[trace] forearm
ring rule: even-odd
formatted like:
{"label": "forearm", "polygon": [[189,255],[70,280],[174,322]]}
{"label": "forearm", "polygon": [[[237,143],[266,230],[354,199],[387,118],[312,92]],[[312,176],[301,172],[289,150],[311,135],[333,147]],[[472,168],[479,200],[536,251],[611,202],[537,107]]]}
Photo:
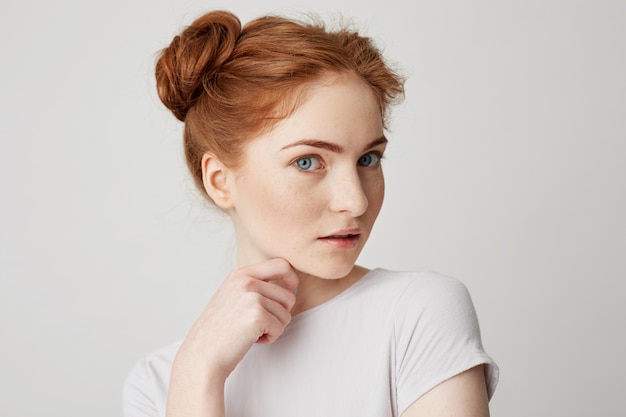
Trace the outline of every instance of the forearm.
{"label": "forearm", "polygon": [[224,394],[224,387],[225,377],[209,370],[201,372],[194,366],[192,361],[187,361],[183,358],[177,358],[172,369],[167,405],[167,417],[225,417]]}
{"label": "forearm", "polygon": [[[290,312],[295,302],[294,292],[298,284],[298,278],[290,264],[281,259],[274,259],[233,271],[217,291],[190,330],[178,351],[172,367],[166,413],[167,417],[221,417],[225,416],[224,387],[227,378],[255,343],[271,343],[279,337],[291,318]],[[284,285],[277,285],[271,281],[281,281]]]}

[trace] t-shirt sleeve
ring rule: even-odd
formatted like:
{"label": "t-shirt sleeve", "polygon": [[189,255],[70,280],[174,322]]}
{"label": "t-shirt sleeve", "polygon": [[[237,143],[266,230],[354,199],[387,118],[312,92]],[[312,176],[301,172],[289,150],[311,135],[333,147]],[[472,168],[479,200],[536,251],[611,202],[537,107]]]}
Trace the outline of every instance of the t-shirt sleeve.
{"label": "t-shirt sleeve", "polygon": [[145,359],[135,365],[127,377],[124,383],[122,396],[123,412],[123,417],[158,417],[159,415],[155,401],[155,394],[152,386],[153,382],[151,379],[148,365]]}
{"label": "t-shirt sleeve", "polygon": [[469,294],[465,286],[455,279],[433,273],[427,273],[415,277],[398,301],[395,326],[397,403],[399,415],[421,396],[441,382],[483,363],[485,372],[489,398],[493,395],[498,377],[498,368],[494,361],[485,353],[482,344],[477,316]]}
{"label": "t-shirt sleeve", "polygon": [[123,417],[165,417],[167,397],[172,364],[176,353],[180,345],[180,340],[149,354],[143,359],[137,362],[128,375],[124,383],[122,399],[123,403]]}

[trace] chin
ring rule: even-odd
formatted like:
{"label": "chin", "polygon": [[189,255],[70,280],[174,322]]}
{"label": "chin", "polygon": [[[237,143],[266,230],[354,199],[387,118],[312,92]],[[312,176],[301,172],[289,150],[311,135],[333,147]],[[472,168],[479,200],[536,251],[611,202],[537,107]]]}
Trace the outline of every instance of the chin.
{"label": "chin", "polygon": [[314,265],[301,265],[293,264],[293,266],[297,271],[317,278],[333,280],[334,279],[340,279],[345,277],[351,273],[355,266],[355,262],[346,262],[342,263],[329,261]]}

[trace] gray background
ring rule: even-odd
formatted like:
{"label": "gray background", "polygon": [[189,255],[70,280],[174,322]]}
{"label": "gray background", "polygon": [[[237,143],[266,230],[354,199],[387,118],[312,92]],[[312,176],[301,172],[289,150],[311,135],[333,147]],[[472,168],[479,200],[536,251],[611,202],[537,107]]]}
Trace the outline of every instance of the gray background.
{"label": "gray background", "polygon": [[0,17],[0,183],[2,200],[0,222],[0,355],[2,359],[0,402],[3,415],[119,416],[121,382],[134,362],[146,353],[183,336],[233,262],[234,244],[228,224],[197,196],[186,173],[180,147],[181,127],[156,99],[152,73],[155,53],[184,25],[207,9],[229,7],[245,21],[268,12],[314,11],[326,16],[341,12],[363,28],[409,76],[406,102],[396,110],[386,166],[388,197],[361,264],[396,269],[430,269],[459,278],[470,288],[479,315],[485,347],[501,366],[501,380],[491,407],[493,416],[625,416],[626,208],[626,2],[597,0],[578,1],[403,1],[215,1],[113,0],[106,2],[4,0]]}

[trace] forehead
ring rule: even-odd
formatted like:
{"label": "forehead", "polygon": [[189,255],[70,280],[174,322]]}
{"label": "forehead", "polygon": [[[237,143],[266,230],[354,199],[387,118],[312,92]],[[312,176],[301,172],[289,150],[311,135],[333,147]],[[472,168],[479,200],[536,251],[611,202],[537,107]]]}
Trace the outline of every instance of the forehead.
{"label": "forehead", "polygon": [[[349,73],[329,75],[308,86],[299,104],[289,116],[279,122],[266,134],[258,138],[276,142],[295,141],[307,138],[329,141],[338,141],[348,146],[351,142],[368,142],[383,135],[383,123],[381,111],[377,99],[369,85],[355,74]],[[254,140],[251,145],[258,141]]]}

